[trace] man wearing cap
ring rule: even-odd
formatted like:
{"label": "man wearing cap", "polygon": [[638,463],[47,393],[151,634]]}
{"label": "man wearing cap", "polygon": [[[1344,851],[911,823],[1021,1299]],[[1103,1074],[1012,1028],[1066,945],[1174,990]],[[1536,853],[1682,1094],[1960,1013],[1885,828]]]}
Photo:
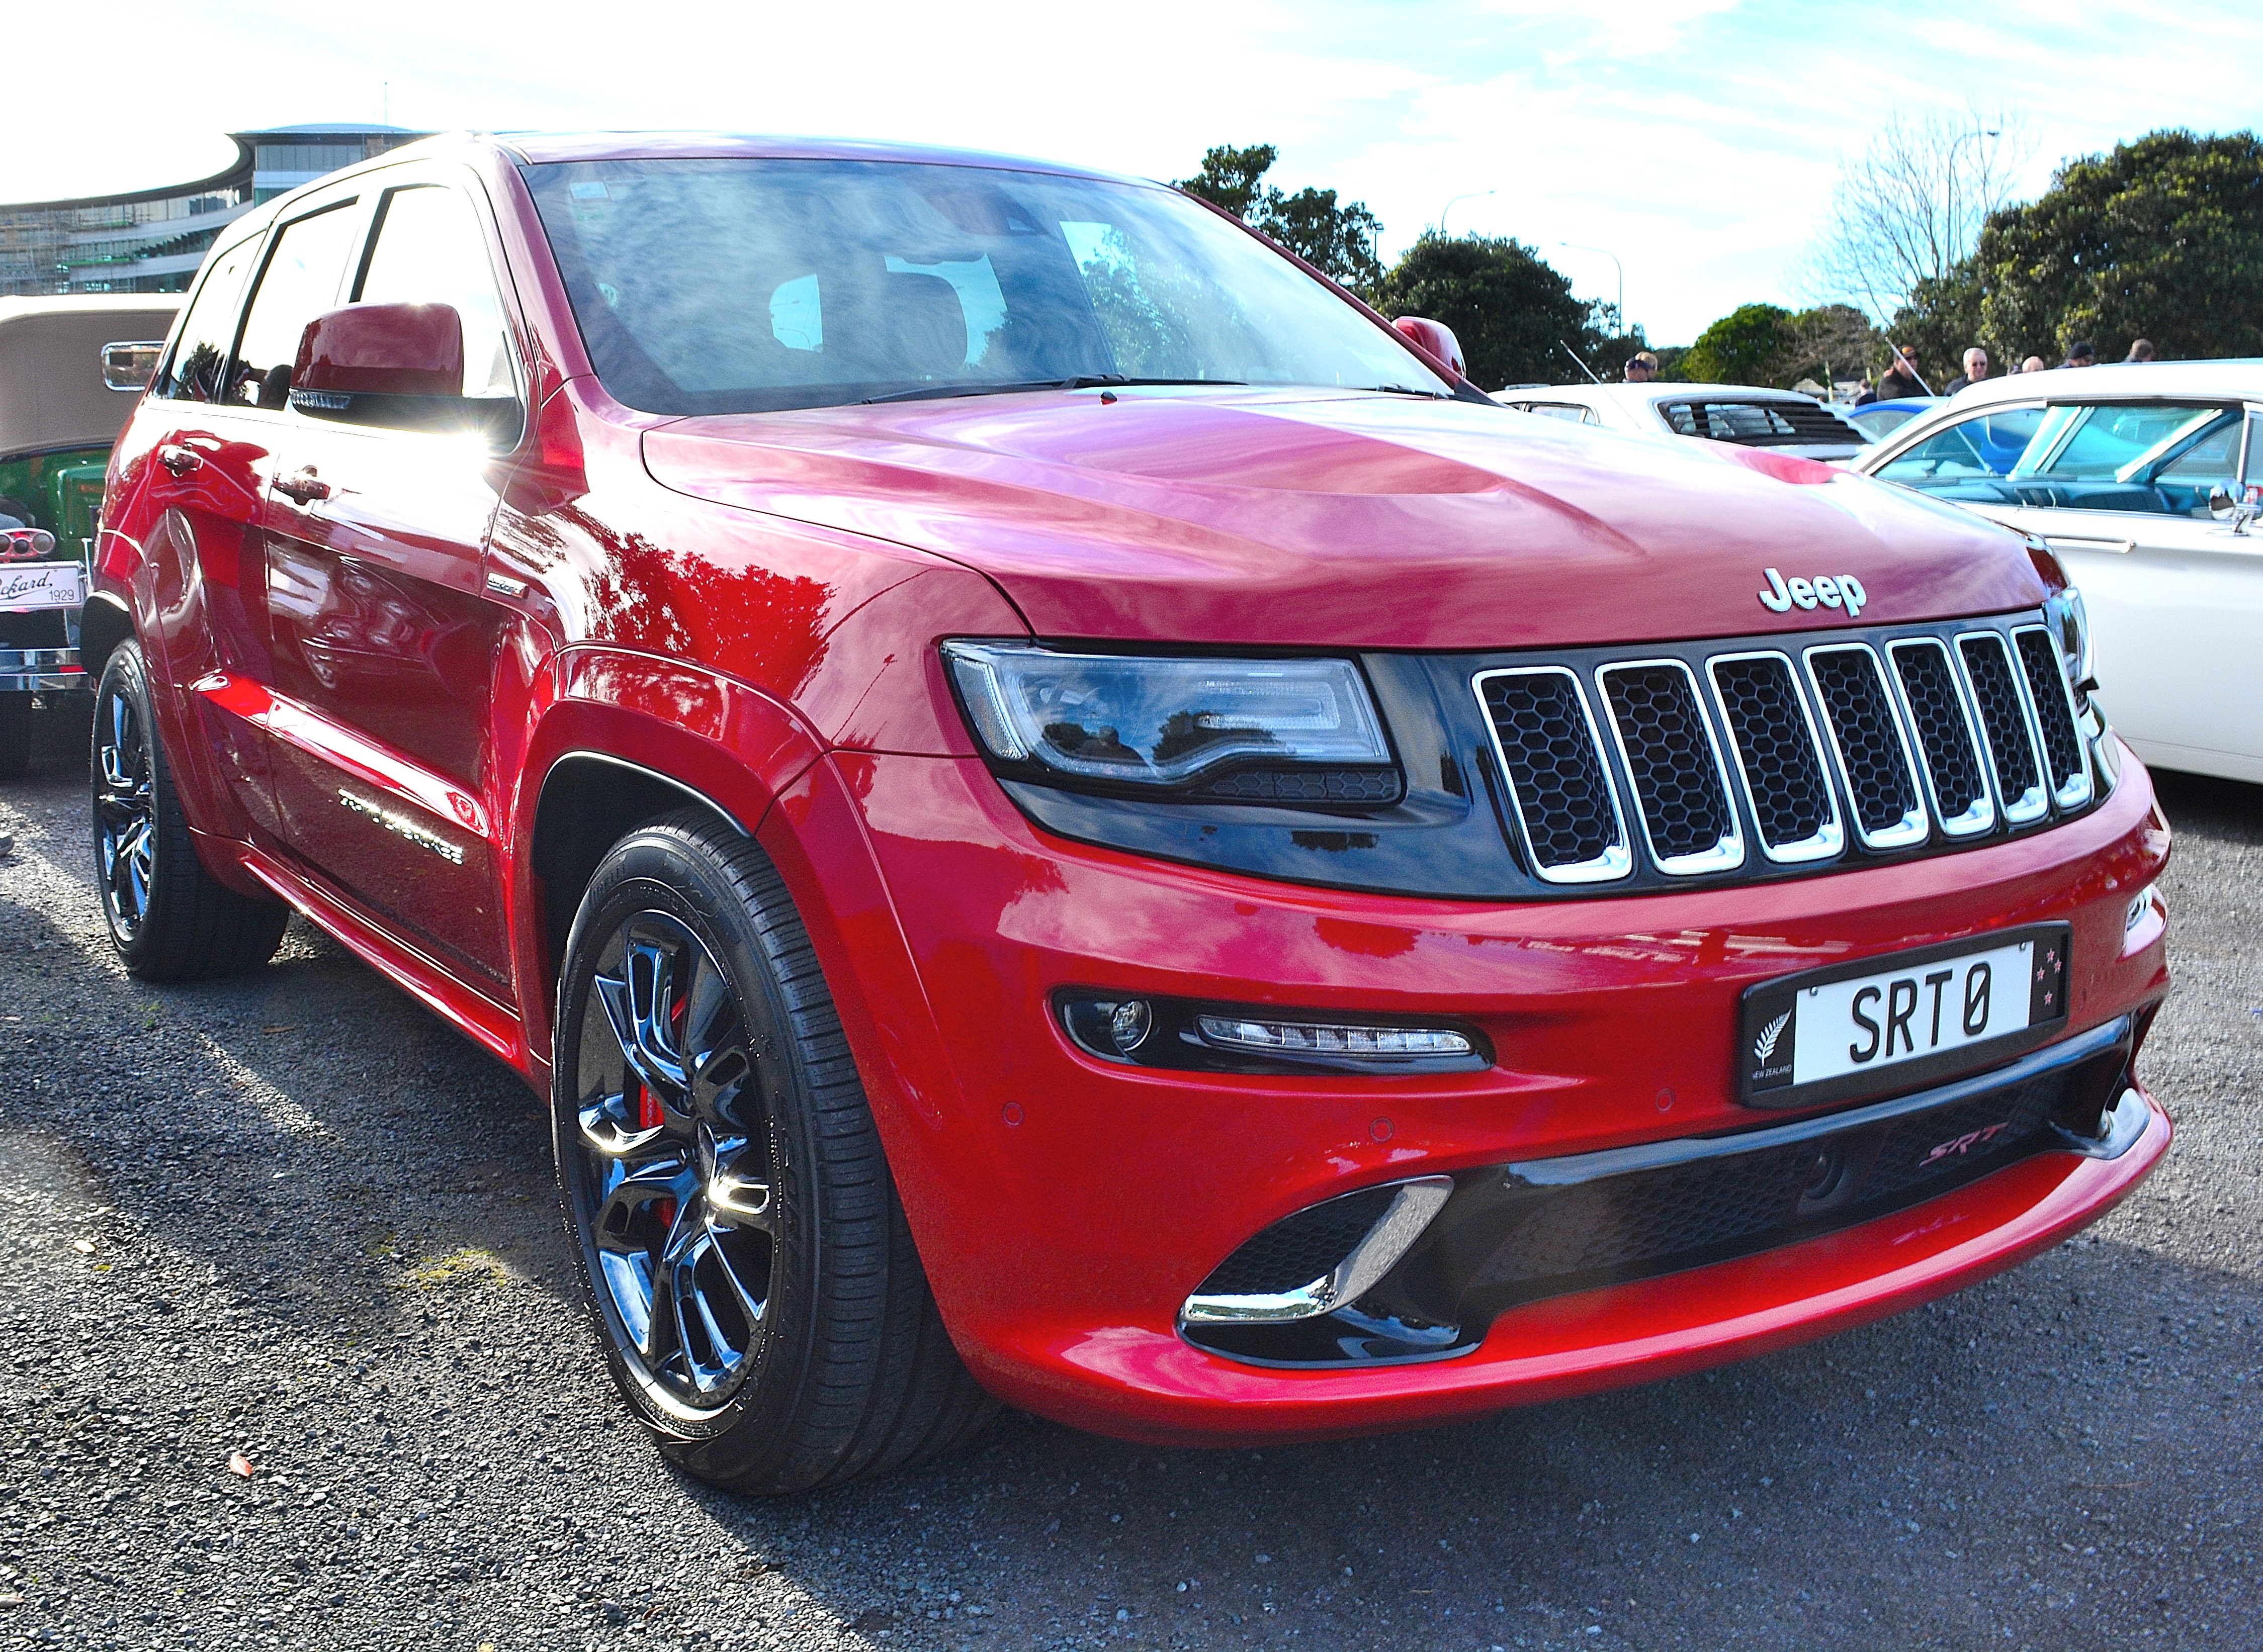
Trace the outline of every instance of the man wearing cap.
{"label": "man wearing cap", "polygon": [[2070,368],[2091,366],[2096,364],[2096,352],[2093,345],[2088,341],[2077,341],[2070,346],[2063,366]]}

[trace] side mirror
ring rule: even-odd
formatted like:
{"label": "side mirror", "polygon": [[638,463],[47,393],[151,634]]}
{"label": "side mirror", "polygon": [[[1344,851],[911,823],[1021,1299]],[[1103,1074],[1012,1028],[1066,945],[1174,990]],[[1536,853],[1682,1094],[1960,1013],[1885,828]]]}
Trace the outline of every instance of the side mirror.
{"label": "side mirror", "polygon": [[1428,359],[1430,364],[1452,386],[1457,386],[1468,379],[1465,359],[1454,332],[1442,323],[1426,318],[1407,316],[1395,319],[1391,325]]}
{"label": "side mirror", "polygon": [[352,306],[318,315],[303,330],[291,379],[291,400],[304,411],[336,411],[327,404],[333,399],[364,397],[461,398],[464,359],[461,321],[453,307],[439,304],[369,304]]}
{"label": "side mirror", "polygon": [[289,407],[310,417],[399,429],[479,430],[498,444],[516,444],[521,412],[516,399],[464,395],[465,357],[461,318],[450,305],[373,303],[351,306],[318,315],[304,328],[288,383]]}
{"label": "side mirror", "polygon": [[103,382],[110,390],[137,393],[148,388],[163,350],[163,341],[112,342],[102,346],[99,353]]}

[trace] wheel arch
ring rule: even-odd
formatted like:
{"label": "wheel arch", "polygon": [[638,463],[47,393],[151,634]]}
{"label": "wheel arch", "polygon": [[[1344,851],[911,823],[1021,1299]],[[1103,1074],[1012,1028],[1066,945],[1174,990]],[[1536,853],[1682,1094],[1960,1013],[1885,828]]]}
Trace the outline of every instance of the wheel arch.
{"label": "wheel arch", "polygon": [[709,812],[736,834],[755,837],[776,798],[816,760],[821,748],[792,710],[748,685],[683,663],[587,645],[568,652],[522,708],[529,724],[510,809],[508,904],[531,1078],[546,1080],[553,995],[572,921],[590,877],[607,850],[637,826],[690,806]]}
{"label": "wheel arch", "polygon": [[545,772],[535,806],[527,862],[542,885],[546,984],[553,985],[575,913],[592,876],[609,848],[640,826],[690,805],[704,810],[737,835],[752,837],[750,826],[708,794],[676,776],[605,751],[578,747],[563,752]]}
{"label": "wheel arch", "polygon": [[110,591],[98,589],[90,595],[82,610],[80,624],[81,660],[90,683],[98,681],[111,654],[121,644],[134,635],[134,622],[124,602]]}

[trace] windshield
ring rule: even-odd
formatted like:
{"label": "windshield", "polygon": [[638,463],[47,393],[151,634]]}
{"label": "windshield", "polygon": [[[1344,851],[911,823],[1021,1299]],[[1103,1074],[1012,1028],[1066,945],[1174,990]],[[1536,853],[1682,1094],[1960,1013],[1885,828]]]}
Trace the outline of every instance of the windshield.
{"label": "windshield", "polygon": [[596,371],[612,396],[640,410],[679,414],[756,411],[1079,383],[1177,381],[1450,393],[1411,353],[1328,288],[1217,215],[1169,189],[1006,170],[921,163],[768,159],[616,161],[531,165],[524,170]]}

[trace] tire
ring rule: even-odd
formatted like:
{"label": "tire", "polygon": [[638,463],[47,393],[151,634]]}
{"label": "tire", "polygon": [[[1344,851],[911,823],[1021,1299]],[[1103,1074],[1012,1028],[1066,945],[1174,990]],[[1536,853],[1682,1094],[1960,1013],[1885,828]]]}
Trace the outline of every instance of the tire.
{"label": "tire", "polygon": [[0,691],[0,783],[21,779],[29,770],[32,754],[33,696],[31,692]]}
{"label": "tire", "polygon": [[760,848],[704,811],[690,810],[642,826],[615,845],[596,869],[572,926],[560,980],[553,1096],[553,1135],[564,1214],[599,1345],[620,1395],[666,1455],[701,1479],[739,1492],[784,1496],[885,1474],[958,1448],[996,1413],[951,1347],[914,1244],[857,1071],[806,933],[776,869]]}
{"label": "tire", "polygon": [[130,977],[148,981],[173,982],[217,977],[257,969],[273,955],[290,916],[287,905],[249,898],[217,882],[199,862],[153,716],[148,670],[138,643],[129,639],[111,653],[97,689],[90,768],[96,871],[111,939]]}

